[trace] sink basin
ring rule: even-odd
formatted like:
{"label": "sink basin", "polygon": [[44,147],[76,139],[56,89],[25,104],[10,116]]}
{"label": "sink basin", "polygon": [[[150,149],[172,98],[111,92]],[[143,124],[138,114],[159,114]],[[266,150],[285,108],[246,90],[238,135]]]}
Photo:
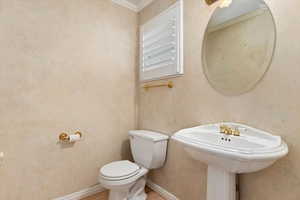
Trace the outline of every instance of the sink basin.
{"label": "sink basin", "polygon": [[[212,165],[218,166],[230,172],[237,173],[246,173],[258,171],[271,165],[278,159],[284,156],[288,153],[288,148],[285,142],[283,142],[280,136],[275,136],[263,131],[245,125],[234,123],[224,123],[220,124],[215,124],[207,125],[181,130],[175,134],[172,138],[184,144],[185,145],[185,149],[193,158]],[[240,136],[225,135],[220,133],[220,125],[225,125],[236,128],[240,130]]]}
{"label": "sink basin", "polygon": [[[185,149],[192,158],[208,164],[208,185],[207,200],[235,200],[235,174],[240,173],[246,173],[258,171],[272,165],[277,160],[288,154],[288,148],[285,142],[281,138],[280,136],[275,136],[267,132],[241,124],[233,123],[220,123],[216,124],[210,124],[181,130],[174,134],[172,138],[173,139],[183,144]],[[240,136],[227,135],[220,133],[220,125],[225,125],[240,132]]]}

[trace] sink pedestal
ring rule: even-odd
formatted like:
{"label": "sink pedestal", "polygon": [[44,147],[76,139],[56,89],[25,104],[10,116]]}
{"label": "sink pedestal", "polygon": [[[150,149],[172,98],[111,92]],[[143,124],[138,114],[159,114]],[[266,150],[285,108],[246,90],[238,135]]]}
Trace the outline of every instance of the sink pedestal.
{"label": "sink pedestal", "polygon": [[229,172],[221,168],[210,165],[208,166],[207,187],[207,200],[236,200],[236,174],[232,173]]}

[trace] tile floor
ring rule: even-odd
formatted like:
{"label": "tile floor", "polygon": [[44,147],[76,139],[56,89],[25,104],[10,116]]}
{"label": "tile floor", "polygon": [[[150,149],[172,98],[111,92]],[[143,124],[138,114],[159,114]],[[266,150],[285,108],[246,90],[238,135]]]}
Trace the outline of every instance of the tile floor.
{"label": "tile floor", "polygon": [[[88,197],[82,200],[108,200],[108,192],[103,192],[101,193],[100,193],[90,197]],[[147,200],[166,200],[164,199],[155,192],[150,189],[147,188],[146,191],[148,195],[148,196]]]}

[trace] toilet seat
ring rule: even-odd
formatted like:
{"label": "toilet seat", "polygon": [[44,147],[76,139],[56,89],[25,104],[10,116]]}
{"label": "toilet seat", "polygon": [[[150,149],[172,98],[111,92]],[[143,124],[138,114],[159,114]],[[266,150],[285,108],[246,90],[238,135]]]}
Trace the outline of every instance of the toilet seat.
{"label": "toilet seat", "polygon": [[122,160],[124,161],[119,161],[113,162],[104,166],[100,169],[100,173],[103,178],[107,180],[122,180],[127,179],[134,176],[139,173],[139,172],[141,168],[137,165],[134,163],[127,160]]}

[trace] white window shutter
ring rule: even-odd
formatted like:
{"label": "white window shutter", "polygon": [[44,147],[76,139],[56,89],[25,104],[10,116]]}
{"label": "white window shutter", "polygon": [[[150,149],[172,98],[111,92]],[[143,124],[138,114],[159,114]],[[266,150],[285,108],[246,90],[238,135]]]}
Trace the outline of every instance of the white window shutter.
{"label": "white window shutter", "polygon": [[165,11],[148,22],[140,27],[140,81],[148,81],[161,79],[176,76],[183,74],[183,8],[183,4],[182,0],[180,0],[173,5]]}

